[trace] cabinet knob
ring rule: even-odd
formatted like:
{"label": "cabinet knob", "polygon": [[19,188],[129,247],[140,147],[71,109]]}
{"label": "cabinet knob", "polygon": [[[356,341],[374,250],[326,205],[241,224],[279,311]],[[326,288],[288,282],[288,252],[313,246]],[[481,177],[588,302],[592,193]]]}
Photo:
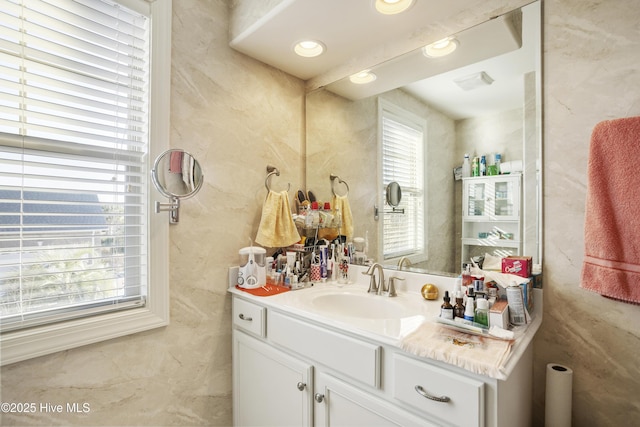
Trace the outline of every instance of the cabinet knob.
{"label": "cabinet knob", "polygon": [[306,383],[300,382],[298,382],[297,385],[297,387],[299,391],[303,391],[306,387]]}
{"label": "cabinet knob", "polygon": [[314,396],[315,401],[319,403],[322,403],[324,399],[324,395],[319,393],[316,393]]}
{"label": "cabinet knob", "polygon": [[439,397],[433,396],[427,393],[422,386],[416,384],[415,389],[419,394],[428,399],[438,402],[443,402],[445,403],[450,401],[450,397],[444,396]]}
{"label": "cabinet knob", "polygon": [[252,317],[245,317],[244,314],[240,313],[239,316],[240,319],[242,320],[251,321],[253,320]]}

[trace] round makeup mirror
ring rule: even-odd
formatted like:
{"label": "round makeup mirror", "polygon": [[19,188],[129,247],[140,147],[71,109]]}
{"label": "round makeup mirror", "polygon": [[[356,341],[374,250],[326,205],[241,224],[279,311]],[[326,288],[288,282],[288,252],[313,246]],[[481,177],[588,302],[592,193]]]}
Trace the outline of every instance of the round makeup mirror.
{"label": "round makeup mirror", "polygon": [[189,153],[181,149],[170,149],[159,155],[155,161],[152,171],[152,177],[155,187],[166,197],[184,199],[191,197],[197,193],[203,184],[203,176],[201,168],[197,160]]}
{"label": "round makeup mirror", "polygon": [[156,201],[156,213],[163,211],[170,211],[170,222],[173,224],[177,223],[179,218],[179,212],[180,200],[192,197],[200,190],[204,181],[202,170],[197,160],[189,153],[181,149],[171,149],[166,151],[157,157],[151,172],[153,183],[160,193],[171,199],[171,203],[161,203]]}
{"label": "round makeup mirror", "polygon": [[395,208],[401,203],[402,193],[400,185],[395,181],[389,183],[386,188],[386,202],[391,206]]}

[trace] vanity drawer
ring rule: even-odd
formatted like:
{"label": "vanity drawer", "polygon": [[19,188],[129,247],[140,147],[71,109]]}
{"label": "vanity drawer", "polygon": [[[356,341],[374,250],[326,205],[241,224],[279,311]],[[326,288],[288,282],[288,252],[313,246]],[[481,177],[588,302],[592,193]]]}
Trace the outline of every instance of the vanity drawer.
{"label": "vanity drawer", "polygon": [[266,308],[242,299],[235,297],[233,299],[233,323],[235,327],[251,333],[261,337],[265,337],[265,318]]}
{"label": "vanity drawer", "polygon": [[284,347],[367,385],[376,388],[380,386],[380,377],[381,347],[307,323],[276,311],[270,310],[268,314],[268,337],[271,342]]}
{"label": "vanity drawer", "polygon": [[[484,383],[417,360],[406,357],[399,354],[394,354],[393,365],[394,369],[393,382],[393,397],[430,416],[435,416],[453,425],[476,426],[484,426]],[[443,398],[448,401],[433,400],[425,396],[426,395],[437,398]]]}

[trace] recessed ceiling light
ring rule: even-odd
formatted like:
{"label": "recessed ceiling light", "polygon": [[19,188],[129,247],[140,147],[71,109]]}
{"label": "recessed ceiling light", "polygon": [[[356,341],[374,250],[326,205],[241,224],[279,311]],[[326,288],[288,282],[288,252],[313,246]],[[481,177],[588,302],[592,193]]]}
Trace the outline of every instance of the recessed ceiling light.
{"label": "recessed ceiling light", "polygon": [[378,12],[388,15],[400,13],[406,10],[413,4],[414,0],[375,0],[375,7]]}
{"label": "recessed ceiling light", "polygon": [[355,84],[364,84],[372,82],[376,80],[377,76],[369,70],[364,70],[360,72],[350,76],[350,81]]}
{"label": "recessed ceiling light", "polygon": [[428,45],[423,48],[423,52],[425,56],[433,58],[440,57],[448,55],[452,53],[456,50],[458,46],[458,40],[454,37],[447,37],[447,38],[440,40]]}
{"label": "recessed ceiling light", "polygon": [[321,55],[325,50],[325,46],[320,42],[313,40],[306,40],[298,42],[294,47],[294,52],[300,56],[307,57],[313,57]]}
{"label": "recessed ceiling light", "polygon": [[456,84],[464,90],[467,91],[490,85],[495,81],[486,73],[483,71],[477,73],[453,80]]}

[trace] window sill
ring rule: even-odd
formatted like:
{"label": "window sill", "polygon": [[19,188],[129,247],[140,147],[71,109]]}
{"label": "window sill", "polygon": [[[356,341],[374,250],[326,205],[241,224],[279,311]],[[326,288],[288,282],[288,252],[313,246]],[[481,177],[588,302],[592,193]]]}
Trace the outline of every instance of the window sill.
{"label": "window sill", "polygon": [[143,331],[165,326],[169,323],[168,306],[164,313],[157,313],[148,307],[134,309],[71,321],[3,334],[0,340],[0,365],[6,365],[49,354]]}

